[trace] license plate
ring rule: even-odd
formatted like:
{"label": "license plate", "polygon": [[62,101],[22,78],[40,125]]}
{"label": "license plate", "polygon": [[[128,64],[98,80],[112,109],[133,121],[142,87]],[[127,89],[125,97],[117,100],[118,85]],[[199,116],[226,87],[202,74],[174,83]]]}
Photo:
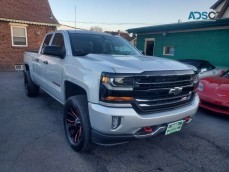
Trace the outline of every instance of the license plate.
{"label": "license plate", "polygon": [[180,120],[182,121],[179,121],[168,124],[165,134],[166,135],[176,132],[181,130],[184,120]]}

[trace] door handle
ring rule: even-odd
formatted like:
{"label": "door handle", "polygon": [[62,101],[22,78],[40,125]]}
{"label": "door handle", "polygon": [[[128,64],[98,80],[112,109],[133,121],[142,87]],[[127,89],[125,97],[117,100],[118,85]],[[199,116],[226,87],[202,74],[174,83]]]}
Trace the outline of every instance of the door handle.
{"label": "door handle", "polygon": [[34,60],[37,62],[39,62],[39,59],[37,58]]}
{"label": "door handle", "polygon": [[48,64],[48,61],[43,61],[44,64]]}

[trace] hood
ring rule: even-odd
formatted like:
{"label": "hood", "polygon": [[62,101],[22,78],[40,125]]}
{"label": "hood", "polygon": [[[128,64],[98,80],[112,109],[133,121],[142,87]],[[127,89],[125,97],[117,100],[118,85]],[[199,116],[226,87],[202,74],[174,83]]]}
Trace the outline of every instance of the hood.
{"label": "hood", "polygon": [[208,93],[219,92],[228,92],[229,94],[229,80],[228,78],[220,77],[207,77],[209,78],[205,78],[200,81],[201,82],[203,83],[205,88],[204,89],[208,91],[210,92]]}
{"label": "hood", "polygon": [[90,54],[85,57],[85,58],[96,63],[97,63],[111,67],[116,73],[141,73],[145,71],[155,71],[176,70],[189,70],[193,68],[191,67],[190,67],[174,60],[170,60],[168,59],[151,56],[135,56],[127,55],[129,56],[121,55],[104,55],[98,54],[100,55],[94,54]]}

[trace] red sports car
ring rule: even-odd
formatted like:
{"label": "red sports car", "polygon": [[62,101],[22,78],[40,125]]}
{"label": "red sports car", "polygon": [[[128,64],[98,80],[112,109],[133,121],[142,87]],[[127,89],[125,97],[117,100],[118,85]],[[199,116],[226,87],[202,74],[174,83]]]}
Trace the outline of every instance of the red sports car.
{"label": "red sports car", "polygon": [[202,79],[200,81],[198,88],[198,94],[200,98],[200,106],[204,108],[208,109],[215,112],[229,115],[229,71],[228,71],[219,77],[210,77]]}

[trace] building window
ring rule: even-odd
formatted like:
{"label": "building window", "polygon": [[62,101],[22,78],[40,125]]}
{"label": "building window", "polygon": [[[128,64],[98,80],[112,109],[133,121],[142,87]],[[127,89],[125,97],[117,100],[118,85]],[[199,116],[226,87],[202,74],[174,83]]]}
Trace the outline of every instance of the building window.
{"label": "building window", "polygon": [[12,46],[25,47],[29,46],[28,45],[27,34],[27,28],[22,26],[11,26],[11,32],[12,42]]}
{"label": "building window", "polygon": [[173,46],[164,46],[163,55],[165,55],[174,56],[175,50]]}

